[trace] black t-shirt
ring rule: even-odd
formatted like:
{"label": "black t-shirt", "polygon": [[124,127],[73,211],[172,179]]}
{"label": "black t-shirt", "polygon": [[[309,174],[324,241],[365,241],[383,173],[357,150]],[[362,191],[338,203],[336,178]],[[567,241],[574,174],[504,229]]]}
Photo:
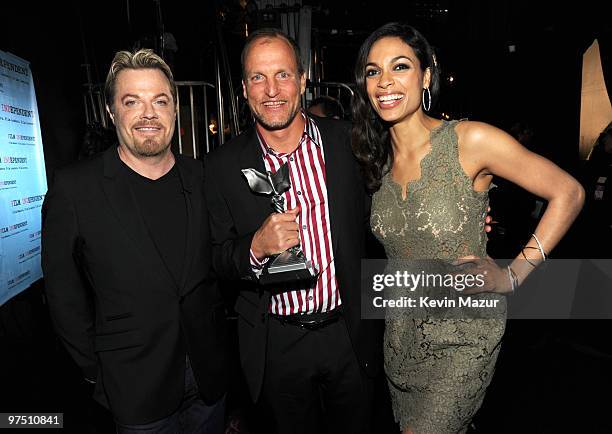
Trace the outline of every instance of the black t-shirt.
{"label": "black t-shirt", "polygon": [[187,220],[186,203],[179,174],[175,166],[161,178],[153,180],[142,176],[126,166],[125,167],[129,174],[129,181],[147,229],[168,269],[178,285],[182,275],[182,270],[185,258],[186,232]]}

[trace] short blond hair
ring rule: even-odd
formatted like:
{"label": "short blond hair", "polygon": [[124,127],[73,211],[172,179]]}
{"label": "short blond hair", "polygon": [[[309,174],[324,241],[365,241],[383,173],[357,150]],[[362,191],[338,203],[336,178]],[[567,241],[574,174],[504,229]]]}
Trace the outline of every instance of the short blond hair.
{"label": "short blond hair", "polygon": [[104,94],[107,103],[112,112],[114,101],[116,80],[119,72],[125,69],[158,69],[165,75],[169,82],[171,93],[175,105],[177,100],[176,92],[177,94],[176,86],[171,69],[164,60],[150,49],[140,49],[136,52],[124,51],[120,51],[116,53],[112,61],[106,80],[104,88]]}

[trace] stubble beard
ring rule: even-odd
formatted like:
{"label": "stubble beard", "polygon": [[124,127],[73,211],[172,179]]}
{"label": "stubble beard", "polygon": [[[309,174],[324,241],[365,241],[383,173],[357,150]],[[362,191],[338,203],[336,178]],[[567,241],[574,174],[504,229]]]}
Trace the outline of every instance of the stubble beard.
{"label": "stubble beard", "polygon": [[297,105],[285,120],[274,122],[267,121],[264,116],[260,114],[257,110],[251,107],[251,112],[257,123],[267,130],[272,131],[281,130],[287,128],[293,121],[299,112],[301,108]]}

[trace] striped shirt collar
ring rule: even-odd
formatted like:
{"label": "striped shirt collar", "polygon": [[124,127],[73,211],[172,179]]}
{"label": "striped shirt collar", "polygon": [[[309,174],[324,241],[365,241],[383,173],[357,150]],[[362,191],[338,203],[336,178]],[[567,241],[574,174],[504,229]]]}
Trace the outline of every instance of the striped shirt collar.
{"label": "striped shirt collar", "polygon": [[[296,150],[306,141],[310,141],[318,147],[321,146],[317,138],[319,135],[317,132],[317,127],[313,119],[303,110],[301,110],[301,114],[305,121],[304,129]],[[282,153],[277,152],[268,146],[263,136],[260,131],[260,127],[256,123],[255,128],[264,157],[271,153],[272,154],[278,156],[287,155]]]}

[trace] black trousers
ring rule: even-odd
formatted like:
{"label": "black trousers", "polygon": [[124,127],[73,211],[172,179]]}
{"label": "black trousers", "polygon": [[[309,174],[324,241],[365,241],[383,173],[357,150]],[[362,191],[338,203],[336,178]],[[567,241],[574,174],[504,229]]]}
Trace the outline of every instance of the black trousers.
{"label": "black trousers", "polygon": [[224,433],[225,411],[225,396],[216,403],[209,406],[204,403],[200,396],[197,383],[194,376],[189,357],[186,357],[185,388],[185,394],[180,408],[170,415],[152,423],[137,425],[126,425],[116,424],[116,433],[121,434],[220,434]]}
{"label": "black trousers", "polygon": [[338,321],[316,330],[307,330],[297,326],[281,322],[273,317],[269,319],[267,350],[263,395],[267,405],[271,408],[279,434],[306,434],[329,433],[364,434],[369,432],[372,402],[373,382],[360,367],[353,350],[344,319],[341,317]]}

